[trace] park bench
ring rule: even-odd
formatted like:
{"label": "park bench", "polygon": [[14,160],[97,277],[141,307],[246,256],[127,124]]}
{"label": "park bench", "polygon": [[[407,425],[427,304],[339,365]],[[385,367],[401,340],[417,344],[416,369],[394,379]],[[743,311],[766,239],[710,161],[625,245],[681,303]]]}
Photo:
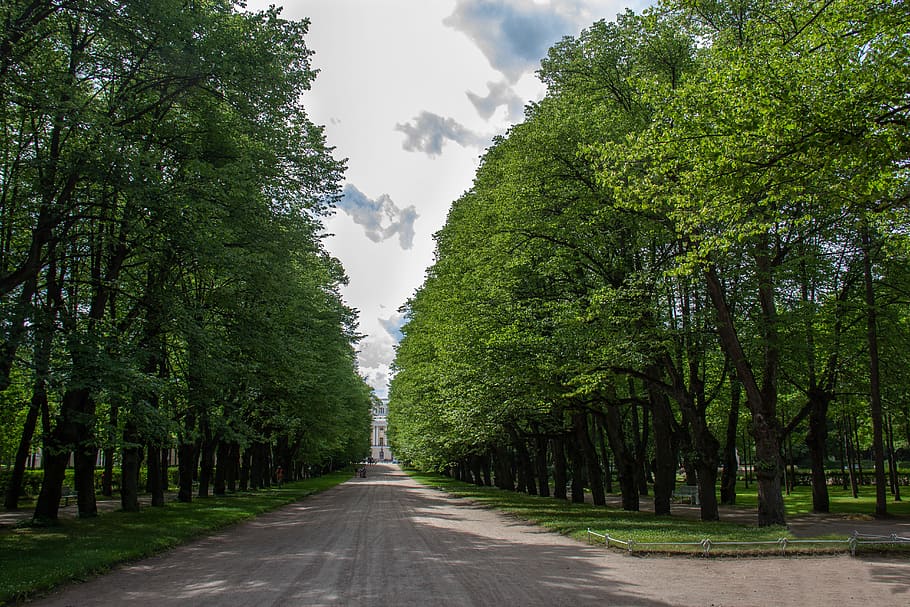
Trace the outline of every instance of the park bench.
{"label": "park bench", "polygon": [[61,499],[64,501],[64,506],[69,506],[69,500],[77,498],[78,496],[77,492],[70,486],[64,485],[62,489]]}
{"label": "park bench", "polygon": [[677,501],[685,501],[693,505],[700,505],[697,486],[687,485],[682,485],[673,490],[673,498]]}

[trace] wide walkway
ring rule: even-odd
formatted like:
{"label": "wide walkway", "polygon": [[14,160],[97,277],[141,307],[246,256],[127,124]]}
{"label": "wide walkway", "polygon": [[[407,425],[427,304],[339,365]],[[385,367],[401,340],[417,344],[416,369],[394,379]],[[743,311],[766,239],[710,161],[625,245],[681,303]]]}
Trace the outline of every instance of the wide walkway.
{"label": "wide walkway", "polygon": [[373,466],[367,479],[355,478],[335,488],[211,537],[119,569],[83,584],[72,586],[35,604],[49,606],[154,605],[158,607],[312,605],[382,606],[433,605],[450,606],[657,605],[823,605],[845,601],[885,605],[910,605],[910,560],[840,556],[820,558],[751,559],[637,558],[589,546],[417,485],[394,466]]}

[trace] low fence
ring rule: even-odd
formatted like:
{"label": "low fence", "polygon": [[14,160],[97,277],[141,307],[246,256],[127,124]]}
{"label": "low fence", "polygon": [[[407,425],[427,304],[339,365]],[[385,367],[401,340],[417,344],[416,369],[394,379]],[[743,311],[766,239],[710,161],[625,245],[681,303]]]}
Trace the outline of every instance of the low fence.
{"label": "low fence", "polygon": [[660,547],[691,547],[700,548],[703,556],[710,556],[711,550],[720,547],[748,546],[763,547],[775,546],[774,552],[782,555],[786,554],[788,547],[804,545],[829,546],[841,545],[855,557],[857,547],[867,545],[886,546],[895,547],[900,545],[910,547],[910,537],[904,537],[893,534],[886,536],[861,534],[855,531],[850,537],[843,539],[800,539],[780,538],[776,540],[750,541],[716,541],[706,538],[699,541],[681,542],[637,542],[633,540],[621,540],[606,534],[601,534],[587,528],[587,539],[589,543],[598,543],[603,542],[606,547],[617,547],[627,550],[629,554],[633,554],[635,550],[644,551]]}

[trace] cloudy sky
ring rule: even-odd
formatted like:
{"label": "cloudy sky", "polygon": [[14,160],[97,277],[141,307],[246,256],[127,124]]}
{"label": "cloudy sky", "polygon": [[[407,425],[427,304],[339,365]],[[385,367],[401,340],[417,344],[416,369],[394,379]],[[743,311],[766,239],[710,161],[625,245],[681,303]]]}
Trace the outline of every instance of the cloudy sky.
{"label": "cloudy sky", "polygon": [[325,126],[327,139],[337,157],[348,159],[343,201],[327,225],[326,247],[343,262],[351,282],[344,290],[345,301],[360,312],[360,331],[366,336],[360,345],[359,361],[362,373],[380,396],[386,396],[389,367],[400,332],[402,306],[423,281],[426,268],[433,262],[433,234],[442,227],[450,204],[469,188],[480,158],[493,137],[521,119],[525,103],[541,98],[544,89],[533,74],[549,47],[565,35],[575,35],[599,18],[611,20],[628,6],[638,12],[648,3],[632,0],[248,0],[248,8],[258,11],[273,3],[282,6],[285,19],[311,19],[307,44],[314,53],[313,64],[320,72],[304,103],[312,121]]}

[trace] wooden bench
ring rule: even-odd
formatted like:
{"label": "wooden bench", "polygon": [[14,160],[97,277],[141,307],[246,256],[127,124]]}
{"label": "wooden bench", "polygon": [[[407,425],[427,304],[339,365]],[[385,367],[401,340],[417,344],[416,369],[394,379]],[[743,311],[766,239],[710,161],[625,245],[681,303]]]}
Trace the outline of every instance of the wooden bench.
{"label": "wooden bench", "polygon": [[697,486],[687,485],[682,485],[673,491],[673,498],[678,501],[685,501],[693,505],[700,505]]}
{"label": "wooden bench", "polygon": [[69,506],[69,499],[76,499],[78,496],[77,492],[70,486],[64,485],[62,488],[61,498],[64,502],[64,506]]}

